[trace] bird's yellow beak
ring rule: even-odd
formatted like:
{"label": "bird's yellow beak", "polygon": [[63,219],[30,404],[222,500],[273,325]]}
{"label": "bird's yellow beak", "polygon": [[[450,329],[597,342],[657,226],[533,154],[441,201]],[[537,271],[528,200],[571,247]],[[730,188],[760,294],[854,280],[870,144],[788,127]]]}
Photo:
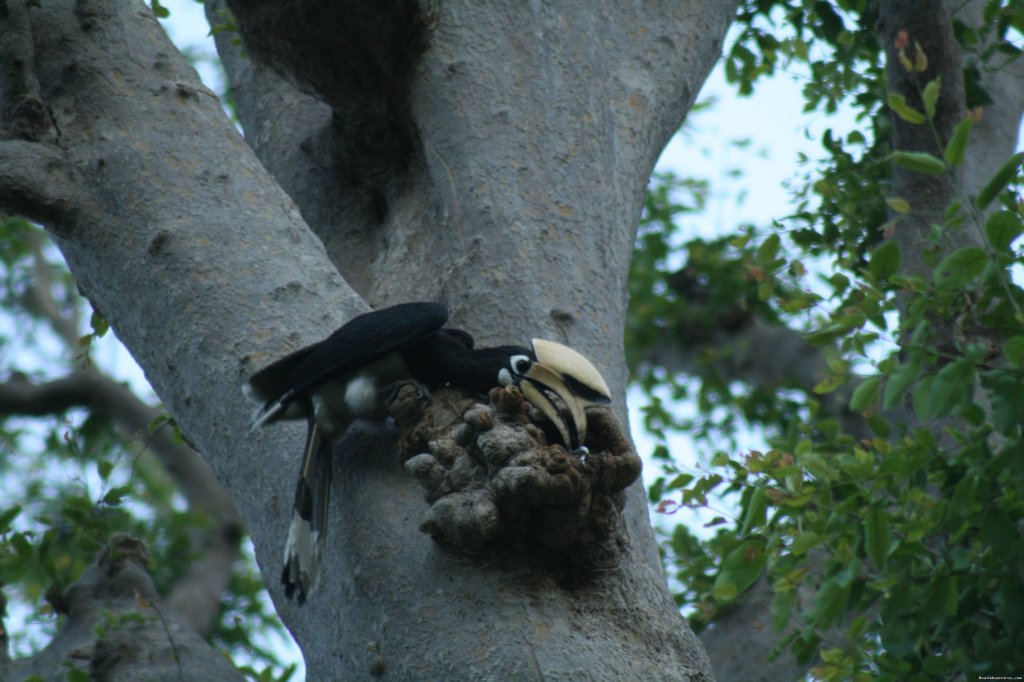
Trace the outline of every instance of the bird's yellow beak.
{"label": "bird's yellow beak", "polygon": [[[521,381],[520,388],[524,396],[548,418],[558,429],[566,445],[575,450],[581,446],[585,437],[587,425],[585,407],[592,404],[608,404],[611,400],[610,391],[605,381],[593,364],[577,351],[558,343],[541,339],[532,339],[532,346],[536,360]],[[571,419],[565,419],[559,406],[555,403],[550,394],[557,396],[568,412]]]}

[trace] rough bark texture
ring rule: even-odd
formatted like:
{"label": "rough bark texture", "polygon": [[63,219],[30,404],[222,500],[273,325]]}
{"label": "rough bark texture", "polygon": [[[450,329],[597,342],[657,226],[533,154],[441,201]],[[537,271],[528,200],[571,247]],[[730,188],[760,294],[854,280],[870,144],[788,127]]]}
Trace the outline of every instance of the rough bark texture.
{"label": "rough bark texture", "polygon": [[34,675],[53,682],[65,681],[69,670],[85,671],[96,682],[160,682],[168,680],[243,680],[243,676],[221,655],[216,652],[186,623],[169,614],[160,602],[154,586],[146,571],[148,552],[143,544],[127,536],[115,536],[101,552],[97,559],[55,602],[56,610],[64,616],[61,632],[47,647],[34,657],[8,663],[0,659],[0,677],[5,680],[21,680]]}
{"label": "rough bark texture", "polygon": [[[953,33],[950,17],[942,0],[931,0],[927,2],[891,2],[880,8],[879,19],[883,43],[886,47],[888,87],[890,91],[901,93],[914,108],[924,111],[919,93],[929,81],[940,76],[942,85],[933,121],[934,133],[930,126],[910,124],[893,114],[890,118],[893,124],[892,145],[894,150],[930,153],[939,158],[954,129],[965,115],[961,52]],[[893,169],[892,195],[911,201],[912,212],[897,225],[894,237],[900,247],[903,274],[929,276],[935,263],[928,261],[938,252],[949,253],[959,246],[977,243],[981,236],[970,230],[947,231],[943,245],[929,243],[932,224],[942,224],[944,211],[956,199],[961,180],[960,170],[937,174],[919,173],[894,164]],[[905,54],[913,61],[919,49],[927,58],[927,69],[921,72],[908,71],[898,57],[897,43],[906,42]]]}
{"label": "rough bark texture", "polygon": [[[617,416],[624,422],[622,339],[626,276],[644,185],[658,152],[675,129],[716,57],[735,2],[654,2],[625,5],[450,2],[436,5],[296,2],[231,3],[253,62],[226,45],[224,51],[250,150],[140,1],[40,2],[5,1],[2,43],[17,52],[16,66],[2,74],[6,140],[0,143],[0,204],[46,224],[68,261],[79,285],[136,357],[158,394],[236,502],[266,574],[276,576],[302,434],[289,427],[251,436],[239,387],[246,375],[287,351],[317,339],[366,306],[420,299],[446,301],[456,324],[473,332],[479,343],[526,341],[534,335],[567,342],[594,359],[615,391]],[[339,464],[323,587],[303,609],[284,602],[272,580],[271,592],[306,656],[309,679],[411,678],[430,679],[710,679],[707,661],[665,589],[639,485],[628,490],[617,562],[572,590],[520,557],[483,561],[449,553],[417,528],[426,507],[417,480],[402,469],[392,438],[357,432],[350,435],[361,454]]]}

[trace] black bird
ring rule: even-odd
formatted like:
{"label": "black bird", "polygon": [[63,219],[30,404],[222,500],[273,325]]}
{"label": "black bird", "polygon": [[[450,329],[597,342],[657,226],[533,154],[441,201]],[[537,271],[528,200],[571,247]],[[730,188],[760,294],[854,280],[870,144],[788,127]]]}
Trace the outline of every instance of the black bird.
{"label": "black bird", "polygon": [[[341,438],[356,419],[385,420],[385,398],[402,383],[415,382],[429,390],[449,386],[480,397],[494,387],[514,385],[553,423],[567,449],[579,450],[586,431],[585,405],[610,402],[610,392],[599,372],[578,352],[555,342],[533,339],[532,348],[509,346],[475,349],[471,335],[463,331],[444,327],[449,315],[443,305],[431,303],[406,303],[357,316],[320,342],[294,352],[253,375],[243,388],[247,397],[258,405],[253,421],[253,429],[283,419],[307,419],[308,429],[285,552],[282,580],[287,598],[297,593],[300,605],[317,584],[325,538],[330,486],[332,441]],[[568,420],[552,396],[556,396],[568,412]]]}

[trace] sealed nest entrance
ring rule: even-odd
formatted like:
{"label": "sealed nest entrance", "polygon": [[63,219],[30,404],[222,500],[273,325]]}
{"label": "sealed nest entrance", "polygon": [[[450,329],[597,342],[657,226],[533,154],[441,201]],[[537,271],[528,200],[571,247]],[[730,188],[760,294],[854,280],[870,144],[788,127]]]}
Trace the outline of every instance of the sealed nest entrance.
{"label": "sealed nest entrance", "polygon": [[610,409],[602,407],[587,409],[586,453],[570,453],[560,444],[553,426],[513,387],[492,389],[487,406],[449,389],[436,390],[429,403],[419,398],[411,386],[400,391],[389,408],[401,431],[399,447],[407,468],[422,484],[430,510],[420,528],[447,550],[473,556],[522,559],[577,575],[596,568],[606,568],[617,563],[624,532],[621,516],[626,488],[640,476],[641,463]]}

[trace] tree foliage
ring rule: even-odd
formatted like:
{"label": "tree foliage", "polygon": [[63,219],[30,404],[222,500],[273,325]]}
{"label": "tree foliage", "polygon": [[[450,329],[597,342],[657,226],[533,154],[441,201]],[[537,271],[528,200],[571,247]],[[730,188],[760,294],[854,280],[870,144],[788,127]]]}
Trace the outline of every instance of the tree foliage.
{"label": "tree foliage", "polygon": [[[650,190],[631,282],[634,303],[628,329],[635,380],[647,395],[646,426],[661,438],[685,428],[716,452],[705,468],[692,472],[671,462],[649,493],[661,511],[708,506],[711,495],[733,500],[735,519],[714,516],[715,536],[705,542],[679,524],[664,539],[668,564],[696,629],[705,627],[739,605],[759,578],[772,586],[771,624],[778,634],[776,656],[788,650],[819,679],[954,679],[957,675],[1011,672],[1024,667],[1024,626],[1019,607],[1024,586],[1024,467],[1022,366],[1024,295],[1017,278],[1022,260],[1021,154],[1002,148],[1004,163],[969,190],[963,167],[973,128],[999,93],[984,90],[985,75],[1017,64],[1024,13],[1018,3],[986,2],[980,26],[959,15],[952,22],[963,56],[964,92],[954,92],[929,70],[929,55],[911,35],[898,35],[891,52],[913,85],[910,93],[892,90],[874,2],[747,2],[739,17],[739,32],[726,57],[726,74],[742,96],[782,69],[806,73],[805,110],[854,109],[860,126],[844,136],[830,129],[820,139],[824,161],[805,172],[794,192],[792,213],[758,229],[747,227],[713,240],[685,239],[679,219],[700,208],[692,181],[660,176]],[[813,382],[735,371],[744,333],[759,325],[796,330],[806,362],[822,370]],[[901,170],[942,178],[955,188],[951,201],[935,207],[923,196],[894,196],[892,174]],[[927,210],[937,214],[919,241],[926,272],[909,271],[895,231],[917,229],[911,219]],[[688,398],[680,372],[695,377],[699,420],[677,420],[661,383],[677,386],[675,398]],[[740,453],[721,446],[740,423],[764,429],[768,448]],[[893,148],[893,125],[914,126],[931,137],[938,152]],[[937,110],[960,98],[968,110],[948,136],[936,124]],[[665,336],[691,360],[681,365],[666,361]],[[784,358],[784,349],[760,348],[760,353]]]}

